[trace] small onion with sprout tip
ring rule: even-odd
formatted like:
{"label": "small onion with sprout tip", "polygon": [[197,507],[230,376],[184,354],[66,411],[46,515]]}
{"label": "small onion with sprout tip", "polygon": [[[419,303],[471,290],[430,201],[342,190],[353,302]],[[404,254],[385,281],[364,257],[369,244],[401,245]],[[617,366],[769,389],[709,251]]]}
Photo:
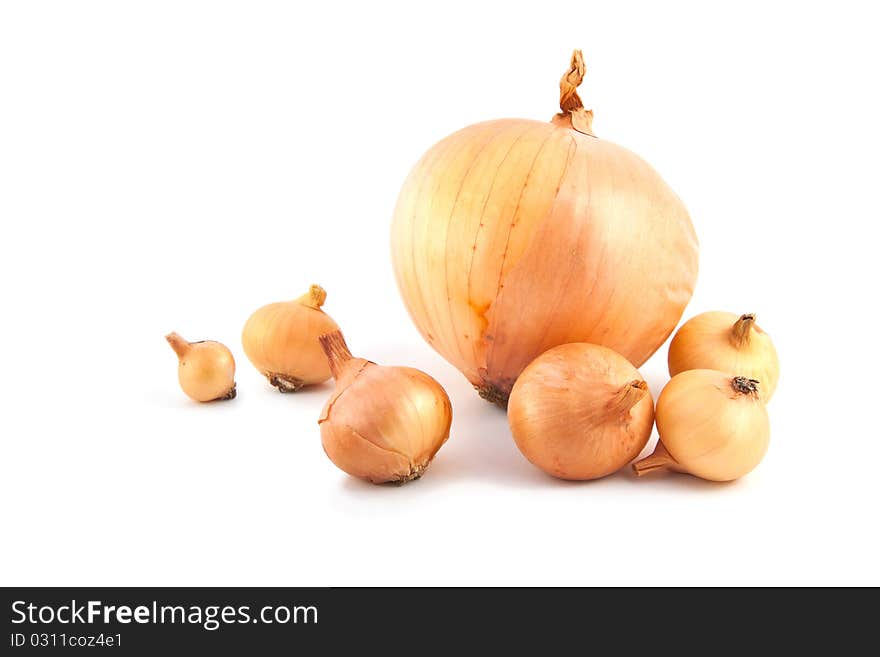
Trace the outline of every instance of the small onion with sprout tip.
{"label": "small onion with sprout tip", "polygon": [[737,315],[727,312],[713,311],[700,314],[690,319],[677,331],[669,347],[668,362],[670,377],[691,369],[711,369],[734,373],[760,381],[760,390],[763,401],[769,401],[776,389],[779,377],[779,361],[772,339],[756,323],[756,314]]}
{"label": "small onion with sprout tip", "polygon": [[236,396],[235,376],[235,364],[233,356],[227,347],[219,342],[209,341],[189,342],[173,331],[165,337],[179,358],[178,377],[181,388],[193,400],[203,402],[231,399]]}
{"label": "small onion with sprout tip", "polygon": [[253,365],[281,392],[294,392],[307,385],[322,383],[331,377],[331,372],[318,340],[320,335],[338,330],[338,326],[321,308],[326,298],[326,292],[319,285],[312,285],[307,293],[294,300],[269,304],[256,310],[247,321],[242,332],[242,342],[245,353]]}
{"label": "small onion with sprout tip", "polygon": [[655,413],[659,441],[653,454],[635,463],[633,467],[638,476],[662,469],[684,472],[712,481],[730,481],[742,477],[756,467],[766,453],[770,432],[767,409],[759,394],[759,381],[742,376],[737,376],[714,370],[696,369],[683,372],[672,378],[660,394]]}
{"label": "small onion with sprout tip", "polygon": [[451,403],[444,389],[430,376],[414,368],[380,366],[370,361],[352,356],[341,333],[337,331],[319,338],[337,387],[322,411],[319,421],[322,443],[326,454],[335,465],[350,475],[376,483],[403,483],[420,477],[449,435],[452,417]]}

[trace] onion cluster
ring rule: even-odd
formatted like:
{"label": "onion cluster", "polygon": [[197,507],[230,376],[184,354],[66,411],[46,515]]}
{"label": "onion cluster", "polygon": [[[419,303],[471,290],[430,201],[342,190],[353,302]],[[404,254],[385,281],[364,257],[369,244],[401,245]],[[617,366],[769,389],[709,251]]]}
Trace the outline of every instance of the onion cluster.
{"label": "onion cluster", "polygon": [[[698,243],[685,205],[647,163],[625,148],[594,136],[592,111],[585,109],[577,90],[586,72],[581,52],[576,50],[560,83],[560,112],[547,122],[508,118],[471,125],[447,137],[424,153],[403,184],[394,215],[391,250],[395,276],[409,314],[428,343],[464,374],[483,397],[506,408],[512,437],[524,457],[547,474],[571,481],[606,477],[634,461],[647,444],[655,422],[660,436],[654,453],[632,465],[637,475],[670,469],[714,481],[731,481],[752,471],[769,447],[768,401],[778,386],[779,361],[772,339],[755,323],[755,314],[703,313],[685,323],[671,341],[667,360],[671,378],[655,405],[639,368],[672,333],[693,293],[698,269]],[[283,393],[334,379],[335,385],[318,418],[322,446],[329,459],[346,474],[374,483],[403,483],[419,478],[451,434],[452,405],[444,389],[431,376],[410,367],[384,366],[352,355],[336,322],[322,310],[327,292],[315,284],[301,298],[263,305],[248,318],[242,331],[242,347],[253,366]],[[235,361],[229,349],[216,341],[189,343],[174,332],[166,337],[178,356],[179,385],[195,401],[234,398]]]}

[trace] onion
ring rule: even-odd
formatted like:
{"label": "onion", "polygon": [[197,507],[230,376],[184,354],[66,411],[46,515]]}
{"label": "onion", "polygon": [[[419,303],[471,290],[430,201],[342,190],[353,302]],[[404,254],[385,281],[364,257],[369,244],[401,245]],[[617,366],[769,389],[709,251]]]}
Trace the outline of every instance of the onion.
{"label": "onion", "polygon": [[683,371],[694,369],[710,369],[734,373],[759,381],[762,400],[768,402],[775,391],[779,377],[779,362],[776,350],[770,336],[757,325],[755,314],[736,315],[728,312],[713,311],[700,314],[687,321],[676,333],[669,346],[668,359],[669,374],[673,377]]}
{"label": "onion", "polygon": [[189,342],[173,331],[165,337],[178,357],[178,379],[182,390],[193,400],[203,402],[232,399],[236,397],[235,370],[235,362],[230,350],[223,344],[213,341]]}
{"label": "onion", "polygon": [[563,479],[584,480],[600,478],[616,471],[634,459],[646,445],[653,427],[654,409],[648,386],[635,367],[620,355],[607,348],[591,344],[575,343],[556,347],[542,354],[523,371],[511,393],[508,414],[511,431],[519,449],[528,460],[549,474]]}
{"label": "onion", "polygon": [[574,51],[571,66],[560,82],[560,112],[549,123],[520,119],[505,119],[476,124],[453,134],[432,147],[413,168],[400,193],[392,226],[392,256],[396,278],[406,306],[421,335],[489,400],[505,405],[515,380],[528,363],[548,349],[564,343],[587,342],[608,346],[639,367],[665,341],[679,320],[693,292],[698,268],[698,243],[685,206],[649,165],[626,149],[592,135],[592,112],[584,109],[576,90],[586,72],[580,51]]}
{"label": "onion", "polygon": [[322,335],[339,329],[333,319],[321,309],[327,297],[325,290],[317,285],[311,285],[309,291],[297,299],[265,305],[254,312],[247,321],[242,332],[242,342],[245,353],[253,365],[281,392],[295,392],[306,386],[324,382],[331,377],[331,371],[318,339]]}
{"label": "onion", "polygon": [[632,467],[638,476],[663,469],[688,473],[712,481],[730,481],[744,476],[759,464],[768,449],[770,431],[768,414],[759,392],[759,382],[749,378],[706,369],[692,369],[674,376],[662,391],[657,403],[655,418],[660,439],[653,454],[635,463]]}
{"label": "onion", "polygon": [[419,370],[406,367],[381,366],[362,358],[353,358],[340,331],[319,338],[336,383],[336,389],[325,405],[319,420],[322,444],[329,459],[339,468],[348,474],[375,483],[403,483],[420,478],[437,452],[449,437],[452,415],[451,403],[444,389],[432,378]]}

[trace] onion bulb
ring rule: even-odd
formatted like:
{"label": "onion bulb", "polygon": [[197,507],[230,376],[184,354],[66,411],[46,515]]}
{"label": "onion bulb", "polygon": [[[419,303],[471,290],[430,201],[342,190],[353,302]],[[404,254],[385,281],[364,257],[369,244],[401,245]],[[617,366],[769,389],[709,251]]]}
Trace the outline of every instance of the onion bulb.
{"label": "onion bulb", "polygon": [[636,368],[620,355],[605,347],[582,343],[560,345],[544,353],[527,366],[515,383],[509,400],[508,415],[511,430],[518,448],[529,461],[551,475],[564,479],[581,480],[595,479],[615,472],[638,456],[650,437],[654,416],[653,403],[647,385]]}
{"label": "onion bulb", "polygon": [[761,395],[764,402],[769,401],[777,386],[779,375],[779,361],[774,345],[770,337],[755,322],[756,316],[752,314],[737,315],[727,312],[712,311],[700,314],[687,321],[677,332],[670,345],[668,359],[670,377],[691,369],[712,369],[735,373],[761,382]]}
{"label": "onion bulb", "polygon": [[178,357],[178,377],[181,388],[193,400],[201,402],[231,399],[236,396],[235,376],[235,362],[230,350],[219,342],[209,341],[189,342],[173,331],[165,337]]}
{"label": "onion bulb", "polygon": [[592,130],[592,112],[585,109],[576,89],[586,73],[581,52],[576,50],[560,85],[560,112],[549,122],[520,119],[504,119],[475,124],[450,135],[428,150],[411,171],[400,193],[392,224],[392,257],[396,279],[409,314],[426,341],[466,376],[483,397],[504,406],[516,379],[527,364],[544,351],[563,343],[586,342],[608,346],[639,367],[666,339],[677,324],[696,284],[699,246],[688,214],[680,199],[647,163],[625,148],[596,137]]}
{"label": "onion bulb", "polygon": [[759,381],[742,376],[735,376],[715,370],[696,369],[686,371],[673,377],[663,390],[658,400],[655,415],[660,440],[654,454],[634,464],[633,468],[639,476],[662,468],[685,472],[710,481],[729,481],[742,477],[758,465],[766,452],[769,442],[769,422],[767,410],[759,394]]}
{"label": "onion bulb", "polygon": [[320,335],[338,330],[338,326],[321,308],[326,298],[326,292],[319,285],[312,285],[307,293],[294,300],[269,304],[256,310],[247,321],[242,332],[242,342],[245,353],[253,365],[281,392],[294,392],[307,385],[322,383],[331,377],[331,372],[318,340]]}
{"label": "onion bulb", "polygon": [[352,356],[340,331],[320,337],[320,343],[325,353],[336,384],[336,389],[324,407],[319,420],[322,443],[326,454],[335,465],[350,475],[376,483],[404,483],[421,476],[438,450],[448,438],[452,416],[451,403],[444,389],[430,376],[413,368],[380,366],[370,361]]}

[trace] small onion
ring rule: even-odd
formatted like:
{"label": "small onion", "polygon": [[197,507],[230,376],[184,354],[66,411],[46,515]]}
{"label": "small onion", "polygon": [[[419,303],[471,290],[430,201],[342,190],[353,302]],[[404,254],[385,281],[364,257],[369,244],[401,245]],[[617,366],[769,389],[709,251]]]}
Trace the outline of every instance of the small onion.
{"label": "small onion", "polygon": [[647,385],[636,368],[620,355],[607,348],[591,344],[577,343],[559,346],[544,353],[527,366],[514,385],[509,401],[508,412],[510,427],[518,448],[528,460],[549,474],[565,479],[582,480],[595,479],[613,473],[634,459],[648,442],[653,426],[653,404]]}
{"label": "small onion", "polygon": [[319,338],[336,382],[336,389],[324,407],[319,420],[322,443],[326,454],[335,465],[350,475],[376,483],[403,483],[420,477],[449,435],[452,417],[451,403],[444,389],[430,376],[414,368],[380,366],[370,361],[352,356],[340,331]]}
{"label": "small onion", "polygon": [[676,333],[669,347],[668,362],[670,377],[691,369],[710,369],[731,372],[760,381],[761,397],[766,402],[771,398],[777,386],[779,375],[779,361],[772,339],[755,322],[755,314],[736,315],[728,312],[713,311],[700,314],[687,321]]}
{"label": "small onion", "polygon": [[247,321],[242,332],[242,342],[245,353],[253,365],[281,392],[294,392],[307,385],[322,383],[331,377],[331,372],[318,340],[320,335],[338,330],[338,326],[321,308],[326,298],[326,292],[319,285],[312,285],[307,293],[294,300],[269,304],[256,310]]}
{"label": "small onion", "polygon": [[183,391],[195,401],[204,402],[233,399],[236,395],[236,388],[234,379],[235,371],[235,361],[230,351],[225,345],[214,341],[189,342],[173,331],[165,337],[167,341],[178,356],[178,380]]}
{"label": "small onion", "polygon": [[608,346],[639,367],[668,337],[677,324],[696,284],[699,246],[688,214],[680,199],[647,163],[625,148],[593,136],[591,111],[585,109],[576,90],[586,72],[580,51],[574,51],[570,68],[560,81],[560,112],[549,122],[509,118],[476,124],[454,133],[431,148],[413,168],[400,193],[392,225],[392,257],[396,279],[409,314],[428,343],[466,376],[483,397],[504,406],[516,378],[529,362],[548,349],[564,343],[585,342]]}
{"label": "small onion", "polygon": [[660,440],[653,454],[632,466],[639,476],[660,469],[686,472],[701,478],[714,481],[730,481],[743,476],[756,467],[766,452],[769,442],[769,420],[767,410],[759,394],[759,382],[743,376],[735,376],[715,370],[697,369],[686,371],[673,377],[663,390],[658,400],[655,416]]}

